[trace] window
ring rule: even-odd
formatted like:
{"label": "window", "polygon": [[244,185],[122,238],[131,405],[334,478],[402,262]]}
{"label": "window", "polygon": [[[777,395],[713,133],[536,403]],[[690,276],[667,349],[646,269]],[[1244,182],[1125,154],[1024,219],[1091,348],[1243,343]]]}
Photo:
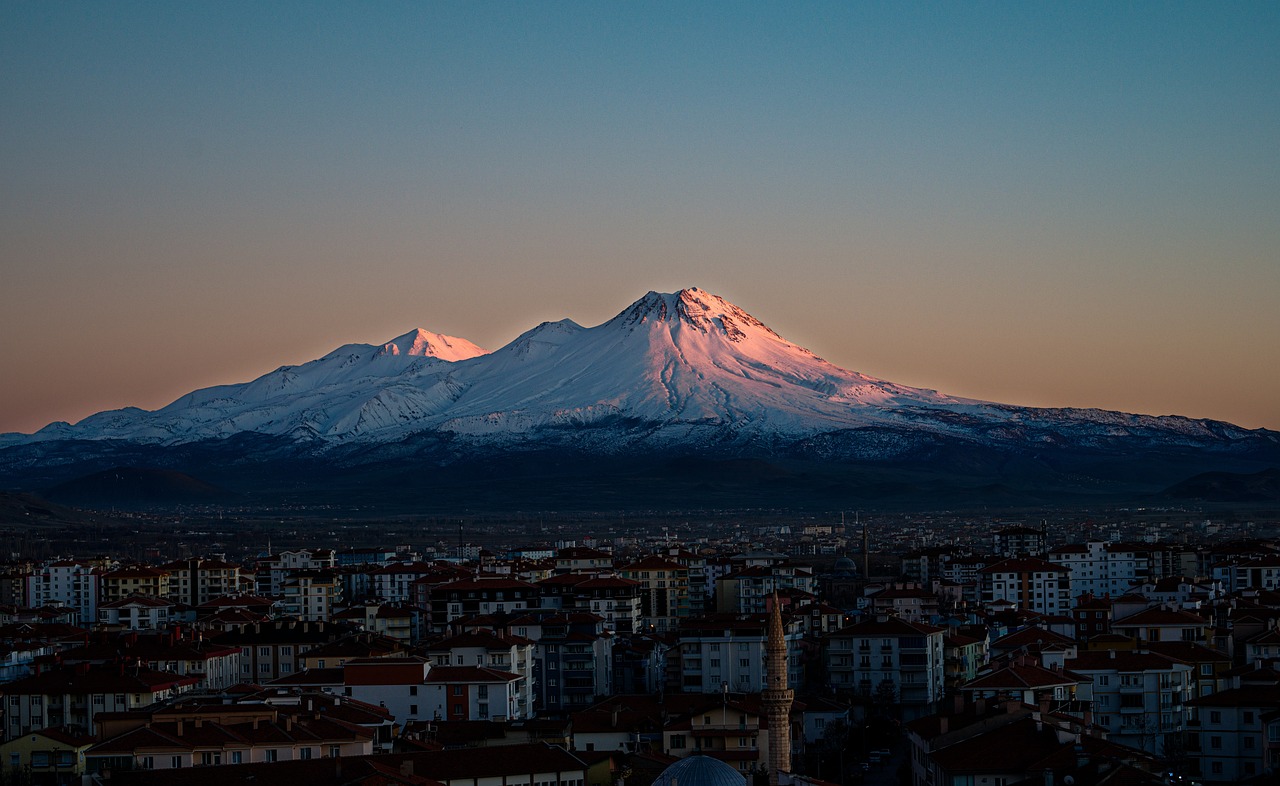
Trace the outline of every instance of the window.
{"label": "window", "polygon": [[1210,711],[1210,722],[1216,724],[1221,724],[1221,711]]}
{"label": "window", "polygon": [[264,751],[265,755],[265,761],[270,762],[274,762],[278,760],[278,751],[275,749],[268,749]]}
{"label": "window", "polygon": [[238,764],[243,763],[243,751],[232,751],[230,754],[230,760],[232,764]]}
{"label": "window", "polygon": [[454,685],[452,689],[452,696],[463,696],[463,686],[459,685]]}
{"label": "window", "polygon": [[674,750],[681,750],[686,748],[686,737],[682,734],[671,735],[670,748]]}
{"label": "window", "polygon": [[182,767],[182,760],[180,756],[171,756],[171,768],[177,769]]}
{"label": "window", "polygon": [[[144,769],[154,769],[154,758],[151,756],[144,756],[141,760],[141,767]],[[17,757],[18,754],[13,754],[13,757]],[[16,767],[16,761],[15,764]]]}
{"label": "window", "polygon": [[409,704],[409,714],[412,716],[417,716],[418,712],[418,704]]}
{"label": "window", "polygon": [[312,758],[312,748],[308,747],[304,747],[300,749],[300,758],[306,760]]}
{"label": "window", "polygon": [[418,695],[418,686],[412,684],[409,688],[409,695],[414,696]]}
{"label": "window", "polygon": [[341,750],[339,745],[331,745],[329,748],[329,757],[334,758],[340,757]]}

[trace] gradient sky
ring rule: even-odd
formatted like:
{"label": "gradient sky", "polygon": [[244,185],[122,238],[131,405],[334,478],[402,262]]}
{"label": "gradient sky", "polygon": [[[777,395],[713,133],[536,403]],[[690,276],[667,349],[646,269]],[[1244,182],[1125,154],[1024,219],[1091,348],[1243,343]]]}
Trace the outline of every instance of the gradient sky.
{"label": "gradient sky", "polygon": [[0,14],[0,431],[26,431],[117,406],[158,407],[197,387],[247,380],[283,364],[306,362],[346,342],[381,343],[418,326],[496,348],[544,319],[600,324],[646,292],[698,286],[732,300],[787,338],[846,368],[947,393],[1026,405],[1091,407],[1223,419],[1251,427],[1280,427],[1280,3],[1107,3],[402,3],[2,3]]}

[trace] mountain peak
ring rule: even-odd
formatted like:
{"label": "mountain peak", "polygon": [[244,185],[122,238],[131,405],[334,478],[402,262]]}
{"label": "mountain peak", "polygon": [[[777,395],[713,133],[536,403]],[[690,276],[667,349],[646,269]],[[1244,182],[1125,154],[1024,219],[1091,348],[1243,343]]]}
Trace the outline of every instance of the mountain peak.
{"label": "mountain peak", "polygon": [[448,361],[457,361],[488,354],[487,350],[482,349],[466,339],[443,335],[419,328],[400,336],[385,344],[379,350],[379,355],[402,355],[432,357]]}
{"label": "mountain peak", "polygon": [[632,328],[649,322],[683,324],[705,333],[721,335],[730,341],[739,342],[747,339],[751,333],[763,333],[776,339],[780,337],[765,325],[737,306],[721,297],[696,287],[690,287],[671,293],[649,292],[616,317],[613,322]]}

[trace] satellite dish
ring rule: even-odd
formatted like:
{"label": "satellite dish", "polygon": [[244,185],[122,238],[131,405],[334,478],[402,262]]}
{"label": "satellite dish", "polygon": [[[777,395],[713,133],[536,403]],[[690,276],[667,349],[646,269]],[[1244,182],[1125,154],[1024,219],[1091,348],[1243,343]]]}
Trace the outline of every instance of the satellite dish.
{"label": "satellite dish", "polygon": [[1074,776],[1070,775],[1066,775],[1063,779],[1064,786],[1072,786],[1075,782]]}

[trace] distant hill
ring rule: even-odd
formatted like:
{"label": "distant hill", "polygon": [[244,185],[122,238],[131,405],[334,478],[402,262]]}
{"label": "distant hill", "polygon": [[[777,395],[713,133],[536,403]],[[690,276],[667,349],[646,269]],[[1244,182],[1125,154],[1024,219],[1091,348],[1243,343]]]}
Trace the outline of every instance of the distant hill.
{"label": "distant hill", "polygon": [[26,493],[0,492],[0,526],[17,525],[55,525],[83,523],[86,519],[84,512],[53,503],[40,497]]}
{"label": "distant hill", "polygon": [[1202,473],[1170,487],[1163,492],[1163,496],[1175,499],[1196,500],[1224,503],[1267,502],[1280,502],[1280,468],[1272,468],[1251,474],[1218,472]]}
{"label": "distant hill", "polygon": [[227,490],[175,470],[133,467],[116,467],[63,482],[48,490],[45,495],[49,500],[66,504],[86,507],[131,509],[188,504],[209,504],[230,502],[235,495]]}

